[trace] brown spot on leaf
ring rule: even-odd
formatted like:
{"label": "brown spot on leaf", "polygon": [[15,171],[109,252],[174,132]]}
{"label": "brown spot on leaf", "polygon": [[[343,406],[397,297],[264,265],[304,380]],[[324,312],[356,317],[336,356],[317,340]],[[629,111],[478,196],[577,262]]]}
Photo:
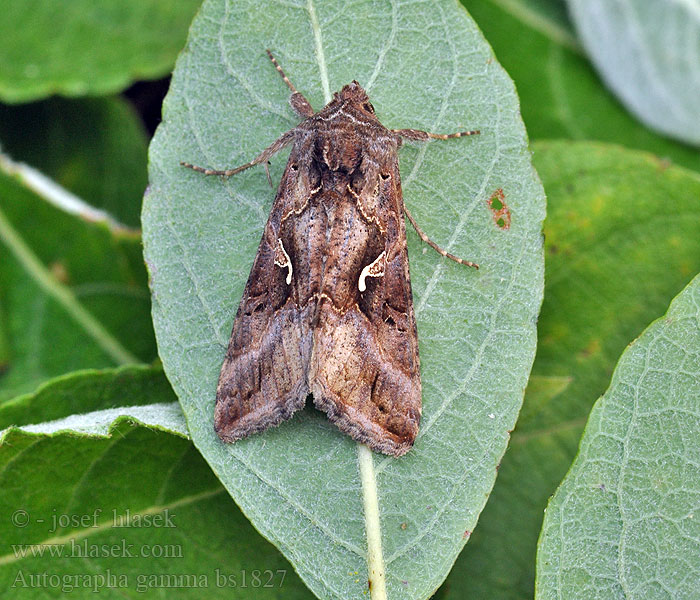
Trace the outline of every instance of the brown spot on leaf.
{"label": "brown spot on leaf", "polygon": [[600,353],[602,347],[601,343],[599,339],[593,338],[588,343],[578,354],[577,357],[580,360],[585,360],[589,358],[593,355]]}
{"label": "brown spot on leaf", "polygon": [[505,194],[502,188],[498,188],[491,196],[487,202],[490,210],[491,210],[494,222],[499,228],[506,230],[510,228],[511,222],[511,215],[509,207],[505,202]]}
{"label": "brown spot on leaf", "polygon": [[65,265],[61,261],[57,261],[52,263],[49,268],[51,273],[57,281],[63,284],[69,284],[70,278],[68,272]]}
{"label": "brown spot on leaf", "polygon": [[672,163],[670,159],[666,157],[655,157],[657,168],[660,173],[664,172],[672,166]]}

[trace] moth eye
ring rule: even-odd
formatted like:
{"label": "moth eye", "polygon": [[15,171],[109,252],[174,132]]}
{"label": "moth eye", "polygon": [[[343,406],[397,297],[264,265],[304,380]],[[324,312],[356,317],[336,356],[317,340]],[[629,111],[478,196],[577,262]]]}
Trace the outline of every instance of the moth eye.
{"label": "moth eye", "polygon": [[374,109],[370,102],[369,104],[369,102],[363,104],[363,109],[370,113],[374,114]]}
{"label": "moth eye", "polygon": [[382,180],[387,180],[392,176],[388,173],[380,173],[380,176]]}
{"label": "moth eye", "polygon": [[298,171],[299,168],[297,164],[293,164],[289,167],[294,171]]}

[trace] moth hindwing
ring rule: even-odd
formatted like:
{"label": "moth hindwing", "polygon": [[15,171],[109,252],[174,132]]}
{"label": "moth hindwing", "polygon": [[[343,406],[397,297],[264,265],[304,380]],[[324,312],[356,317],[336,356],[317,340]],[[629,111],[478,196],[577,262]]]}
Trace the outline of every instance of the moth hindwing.
{"label": "moth hindwing", "polygon": [[[291,90],[291,106],[303,120],[245,166],[222,171],[182,164],[206,174],[228,176],[267,160],[284,146],[292,147],[237,313],[217,388],[214,426],[220,438],[228,443],[277,425],[304,406],[308,394],[342,431],[376,451],[400,457],[412,447],[418,432],[421,413],[421,385],[417,334],[409,272],[403,202],[397,152],[403,139],[421,141],[477,134],[478,130],[442,136],[412,129],[389,130],[380,123],[364,89],[355,81],[344,87],[318,114],[292,84],[269,52],[270,58]],[[478,266],[450,255],[430,241],[407,212],[421,238],[445,256],[470,266]]]}

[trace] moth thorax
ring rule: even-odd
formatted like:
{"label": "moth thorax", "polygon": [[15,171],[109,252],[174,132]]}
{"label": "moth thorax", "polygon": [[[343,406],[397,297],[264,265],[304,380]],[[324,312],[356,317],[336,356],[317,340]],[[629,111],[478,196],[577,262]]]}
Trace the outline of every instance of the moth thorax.
{"label": "moth thorax", "polygon": [[340,171],[351,173],[355,171],[359,166],[362,156],[362,145],[358,143],[357,136],[351,131],[341,129],[325,135],[319,136],[317,146],[317,150],[320,161],[326,165],[332,171]]}

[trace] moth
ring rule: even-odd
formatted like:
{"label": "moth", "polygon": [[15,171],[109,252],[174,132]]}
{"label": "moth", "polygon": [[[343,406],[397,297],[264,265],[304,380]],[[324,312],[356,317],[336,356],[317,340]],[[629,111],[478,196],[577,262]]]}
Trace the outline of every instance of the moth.
{"label": "moth", "polygon": [[469,266],[479,267],[444,251],[423,233],[403,203],[397,152],[403,141],[456,138],[480,133],[476,130],[444,135],[412,129],[391,130],[381,125],[365,90],[355,81],[343,87],[323,109],[315,113],[307,99],[296,90],[268,49],[269,57],[291,92],[290,104],[302,121],[247,164],[228,170],[207,169],[184,162],[180,164],[207,175],[228,177],[268,160],[283,147],[292,147],[234,322],[217,389],[214,428],[223,442],[231,442],[281,423],[303,407],[310,392],[314,403],[339,429],[373,450],[399,457],[411,448],[418,432],[421,415],[421,384],[417,333],[410,282],[404,212],[422,240],[446,257]]}

